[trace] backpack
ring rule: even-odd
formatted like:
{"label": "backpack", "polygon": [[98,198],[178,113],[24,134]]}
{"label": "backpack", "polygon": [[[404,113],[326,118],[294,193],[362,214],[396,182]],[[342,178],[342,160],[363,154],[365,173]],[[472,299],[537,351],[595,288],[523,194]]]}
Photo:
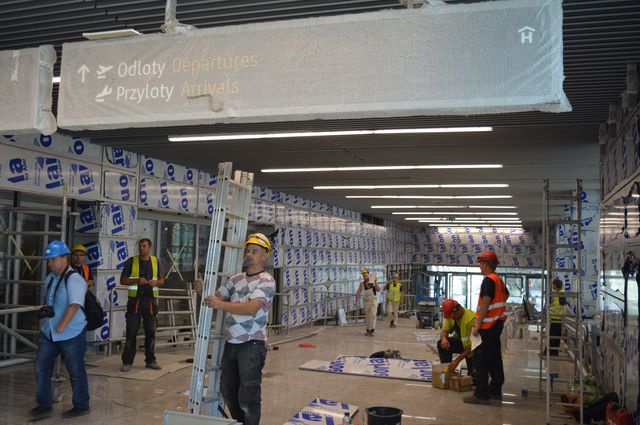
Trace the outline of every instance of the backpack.
{"label": "backpack", "polygon": [[[82,309],[85,314],[87,322],[86,330],[92,331],[102,327],[104,323],[104,312],[102,307],[93,293],[87,287],[84,303]],[[68,277],[74,273],[78,273],[74,270],[69,270],[62,279],[66,288]],[[56,293],[58,288],[61,285],[56,286]],[[55,298],[55,292],[54,294],[54,300]]]}

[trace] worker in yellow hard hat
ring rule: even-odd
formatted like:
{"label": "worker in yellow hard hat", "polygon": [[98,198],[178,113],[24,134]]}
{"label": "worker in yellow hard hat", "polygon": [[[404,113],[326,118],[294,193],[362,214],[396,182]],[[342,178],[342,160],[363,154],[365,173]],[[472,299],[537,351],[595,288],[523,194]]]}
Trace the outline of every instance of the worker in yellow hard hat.
{"label": "worker in yellow hard hat", "polygon": [[238,273],[228,279],[226,283],[219,288],[215,295],[207,296],[205,302],[210,307],[228,312],[225,318],[225,342],[221,367],[221,392],[233,419],[246,425],[259,425],[261,413],[261,376],[266,357],[266,342],[267,334],[266,327],[276,288],[275,280],[265,269],[266,261],[271,250],[271,243],[268,237],[261,233],[253,233],[248,236],[244,244],[245,248],[246,271]]}
{"label": "worker in yellow hard hat", "polygon": [[80,244],[76,244],[71,250],[71,267],[82,276],[87,283],[89,289],[92,289],[94,286],[94,279],[91,270],[88,265],[84,263],[85,258],[87,249],[84,245]]}

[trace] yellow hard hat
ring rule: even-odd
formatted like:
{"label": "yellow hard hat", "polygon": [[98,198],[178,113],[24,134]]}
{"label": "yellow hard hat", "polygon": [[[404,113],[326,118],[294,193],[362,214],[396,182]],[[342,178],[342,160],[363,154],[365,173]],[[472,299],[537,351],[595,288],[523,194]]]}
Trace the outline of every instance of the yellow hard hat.
{"label": "yellow hard hat", "polygon": [[78,251],[85,253],[86,253],[87,250],[85,246],[81,244],[76,244],[71,250],[72,253]]}
{"label": "yellow hard hat", "polygon": [[253,233],[248,236],[244,244],[245,247],[250,244],[254,244],[262,247],[266,249],[268,255],[271,250],[271,243],[268,237],[261,233]]}
{"label": "yellow hard hat", "polygon": [[365,268],[362,268],[361,270],[361,274],[369,273],[369,270]]}

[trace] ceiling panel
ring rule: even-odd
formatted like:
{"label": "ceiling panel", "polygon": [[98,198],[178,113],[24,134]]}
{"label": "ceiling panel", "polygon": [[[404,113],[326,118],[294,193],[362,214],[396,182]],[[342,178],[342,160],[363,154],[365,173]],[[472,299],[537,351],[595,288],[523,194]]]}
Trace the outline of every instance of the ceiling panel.
{"label": "ceiling panel", "polygon": [[[512,200],[486,201],[488,205],[517,205],[520,216],[533,226],[540,222],[542,179],[550,177],[558,188],[569,189],[575,178],[583,178],[587,187],[598,187],[598,125],[607,118],[609,103],[616,102],[624,89],[626,63],[640,63],[640,3],[636,0],[564,0],[564,42],[565,90],[574,110],[566,114],[525,113],[478,116],[429,116],[295,122],[212,125],[199,127],[132,129],[82,133],[100,143],[125,146],[134,151],[213,171],[219,161],[232,161],[239,167],[256,172],[257,184],[283,189],[296,194],[383,217],[391,217],[369,207],[374,204],[398,204],[388,200],[347,200],[343,191],[316,191],[311,188],[319,184],[389,184],[407,182],[463,183],[505,182],[511,185],[505,191],[514,196]],[[60,55],[62,42],[82,40],[81,33],[131,27],[145,33],[158,32],[164,20],[165,0],[50,0],[46,1],[4,0],[0,17],[0,50],[15,49],[53,43]],[[401,7],[399,0],[178,0],[178,20],[200,28],[274,20],[366,12]],[[166,138],[168,134],[256,132],[263,131],[322,130],[472,126],[491,125],[496,131],[482,134],[343,137],[179,144],[169,143]],[[502,170],[364,172],[346,173],[266,174],[259,172],[264,167],[340,166],[401,164],[475,163],[504,163]],[[473,3],[483,0],[447,0],[448,4]],[[398,193],[398,189],[382,191],[378,194]],[[457,189],[453,194],[467,193]]]}

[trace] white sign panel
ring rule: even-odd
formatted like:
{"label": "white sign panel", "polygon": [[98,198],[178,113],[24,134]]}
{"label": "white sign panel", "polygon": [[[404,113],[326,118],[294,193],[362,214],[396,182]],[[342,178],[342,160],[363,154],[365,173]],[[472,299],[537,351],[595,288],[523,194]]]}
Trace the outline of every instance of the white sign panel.
{"label": "white sign panel", "polygon": [[20,133],[37,133],[52,134],[57,129],[55,116],[51,113],[53,81],[53,67],[56,61],[56,53],[52,45],[45,45],[40,47],[20,50],[0,51],[0,115],[0,132],[5,132],[14,135]]}
{"label": "white sign panel", "polygon": [[3,135],[4,141],[10,144],[30,149],[45,151],[51,151],[61,155],[86,162],[101,164],[102,160],[102,147],[99,145],[92,144],[87,140],[58,133],[48,135],[41,134],[19,135]]}
{"label": "white sign panel", "polygon": [[540,110],[556,112],[570,111],[570,107],[563,92],[562,21],[562,0],[511,0],[507,1],[387,11],[196,30],[184,36],[156,34],[119,40],[67,43],[63,47],[58,115],[60,127],[71,129],[93,129],[210,124],[217,122],[283,121],[319,119],[421,115],[460,115]]}

